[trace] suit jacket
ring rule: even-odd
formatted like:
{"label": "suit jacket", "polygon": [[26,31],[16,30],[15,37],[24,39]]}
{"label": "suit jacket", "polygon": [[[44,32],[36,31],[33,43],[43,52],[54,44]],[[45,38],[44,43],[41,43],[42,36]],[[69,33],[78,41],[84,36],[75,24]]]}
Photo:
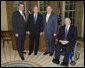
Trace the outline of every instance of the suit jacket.
{"label": "suit jacket", "polygon": [[[77,28],[72,25],[71,25],[68,32],[67,37],[68,42],[69,41],[70,46],[74,46],[76,42],[77,36]],[[65,25],[61,27],[60,27],[59,31],[58,40],[64,40],[65,34]]]}
{"label": "suit jacket", "polygon": [[38,33],[43,31],[43,16],[39,13],[38,12],[37,21],[36,19],[36,24],[34,24],[34,14],[30,14],[28,17],[27,27],[27,31],[30,31],[31,33],[38,32]]}
{"label": "suit jacket", "polygon": [[49,18],[47,24],[46,21],[46,13],[44,16],[44,30],[45,34],[50,34],[48,35],[52,34],[51,35],[57,32],[57,28],[58,24],[57,21],[58,23],[57,16],[53,13],[52,12]]}
{"label": "suit jacket", "polygon": [[26,22],[23,18],[19,11],[17,11],[13,13],[12,19],[13,29],[14,33],[20,33],[18,34],[22,35],[26,33]]}

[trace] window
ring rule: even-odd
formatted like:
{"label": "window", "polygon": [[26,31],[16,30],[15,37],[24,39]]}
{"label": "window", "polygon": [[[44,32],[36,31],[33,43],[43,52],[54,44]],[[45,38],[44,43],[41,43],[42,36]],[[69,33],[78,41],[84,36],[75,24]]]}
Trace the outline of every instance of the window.
{"label": "window", "polygon": [[46,13],[46,8],[49,4],[49,2],[47,1],[38,1],[39,12],[43,14],[44,13]]}
{"label": "window", "polygon": [[26,2],[24,1],[15,1],[13,2],[14,4],[13,8],[14,6],[14,11],[17,11],[19,9],[18,6],[19,3],[24,3],[24,11],[23,11],[26,17],[27,17],[26,14],[27,16],[26,11]]}
{"label": "window", "polygon": [[66,17],[69,17],[70,18],[72,23],[70,24],[74,24],[74,20],[75,16],[74,17],[75,11],[75,2],[73,1],[65,1],[64,4],[63,15],[64,19],[63,17],[64,21]]}

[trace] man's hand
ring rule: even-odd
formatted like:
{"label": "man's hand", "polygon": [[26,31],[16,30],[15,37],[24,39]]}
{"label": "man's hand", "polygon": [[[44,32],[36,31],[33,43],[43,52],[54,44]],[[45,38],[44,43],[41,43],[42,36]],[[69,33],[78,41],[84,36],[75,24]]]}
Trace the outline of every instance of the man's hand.
{"label": "man's hand", "polygon": [[15,37],[19,37],[19,34],[17,33],[16,32]]}
{"label": "man's hand", "polygon": [[44,35],[43,34],[43,32],[40,32],[40,36]]}
{"label": "man's hand", "polygon": [[69,43],[69,41],[64,41],[65,44]]}
{"label": "man's hand", "polygon": [[54,32],[53,36],[55,37],[56,35]]}
{"label": "man's hand", "polygon": [[62,41],[62,44],[65,45],[67,43],[64,41]]}
{"label": "man's hand", "polygon": [[43,34],[44,36],[44,32],[42,32]]}
{"label": "man's hand", "polygon": [[69,41],[65,41],[61,40],[58,42],[62,42],[60,43],[64,45],[68,43],[69,43]]}
{"label": "man's hand", "polygon": [[27,32],[25,33],[29,35],[31,33],[29,31],[25,31]]}
{"label": "man's hand", "polygon": [[29,11],[28,12],[29,14],[33,14]]}

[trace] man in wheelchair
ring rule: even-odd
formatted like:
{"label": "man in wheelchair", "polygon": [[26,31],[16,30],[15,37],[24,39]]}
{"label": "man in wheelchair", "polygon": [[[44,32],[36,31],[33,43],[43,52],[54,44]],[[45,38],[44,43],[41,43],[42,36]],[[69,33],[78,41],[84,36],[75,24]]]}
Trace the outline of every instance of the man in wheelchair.
{"label": "man in wheelchair", "polygon": [[60,28],[59,30],[58,41],[57,45],[55,47],[55,58],[53,58],[52,62],[58,64],[60,64],[60,56],[61,50],[63,50],[64,48],[65,53],[64,58],[62,63],[61,61],[61,65],[64,66],[68,66],[69,62],[69,55],[71,54],[72,50],[72,48],[74,48],[76,41],[77,35],[77,31],[76,26],[75,28],[72,24],[71,26],[71,22],[70,18],[66,18],[65,21],[65,25],[61,27]]}

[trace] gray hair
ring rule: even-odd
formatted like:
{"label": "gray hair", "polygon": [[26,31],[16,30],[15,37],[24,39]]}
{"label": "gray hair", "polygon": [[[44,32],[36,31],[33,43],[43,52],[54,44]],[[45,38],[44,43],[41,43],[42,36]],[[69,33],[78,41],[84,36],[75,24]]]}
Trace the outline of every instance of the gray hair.
{"label": "gray hair", "polygon": [[68,18],[65,18],[65,20],[68,19],[70,23],[71,23],[71,22],[70,18],[66,17]]}

